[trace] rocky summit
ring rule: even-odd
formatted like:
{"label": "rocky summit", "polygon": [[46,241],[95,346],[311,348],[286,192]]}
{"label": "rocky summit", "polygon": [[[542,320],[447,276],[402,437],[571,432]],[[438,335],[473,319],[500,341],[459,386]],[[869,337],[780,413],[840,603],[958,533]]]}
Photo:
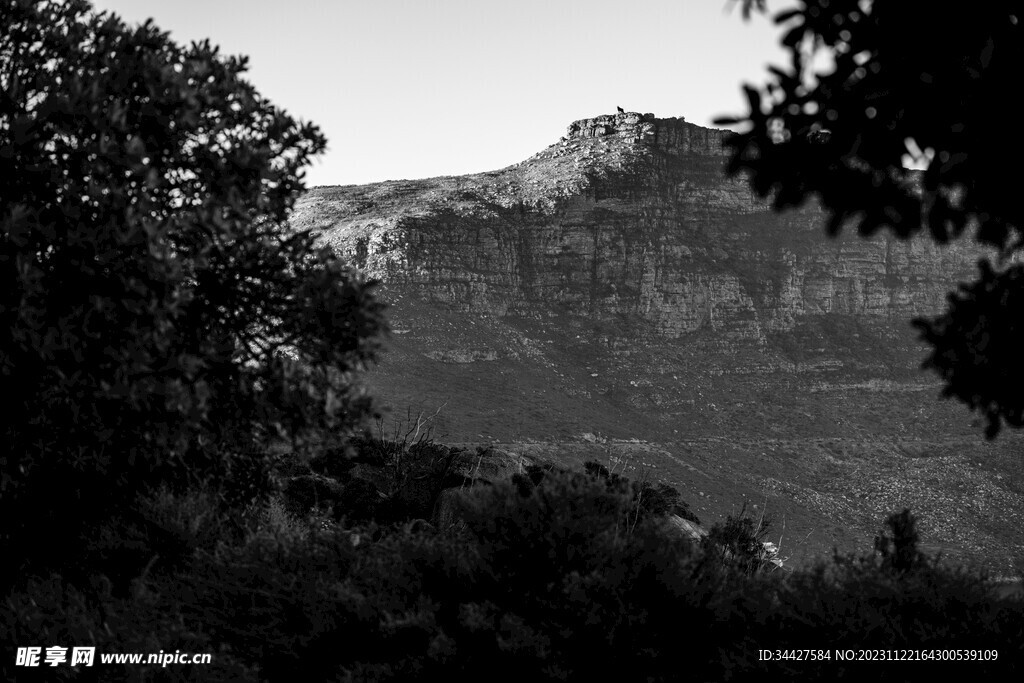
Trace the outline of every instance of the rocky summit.
{"label": "rocky summit", "polygon": [[366,377],[372,391],[396,419],[436,412],[434,437],[449,443],[497,444],[510,451],[571,463],[593,459],[630,476],[661,480],[676,486],[707,526],[741,510],[773,520],[769,535],[792,564],[832,551],[866,547],[888,513],[908,507],[921,518],[924,548],[1008,576],[1024,550],[1024,458],[1015,432],[987,443],[965,407],[941,400],[938,379],[918,369],[925,353],[909,321],[942,312],[946,294],[971,275],[982,253],[974,244],[901,241],[886,235],[826,237],[822,212],[813,204],[779,215],[751,193],[744,179],[724,176],[726,131],[708,129],[674,118],[629,112],[575,121],[559,141],[523,162],[500,170],[472,175],[312,189],[298,202],[291,224],[320,231],[323,239],[380,282],[392,328],[382,363]]}

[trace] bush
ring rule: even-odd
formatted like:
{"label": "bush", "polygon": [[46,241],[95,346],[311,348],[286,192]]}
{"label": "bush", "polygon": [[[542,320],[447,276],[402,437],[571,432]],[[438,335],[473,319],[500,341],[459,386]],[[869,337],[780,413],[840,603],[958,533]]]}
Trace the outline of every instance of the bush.
{"label": "bush", "polygon": [[[603,477],[576,473],[534,470],[516,481],[472,490],[463,496],[461,516],[480,559],[479,577],[473,587],[478,608],[474,644],[475,652],[491,651],[507,675],[548,680],[662,680],[674,678],[684,668],[700,678],[709,653],[701,645],[718,636],[711,609],[720,577],[714,568],[701,562],[699,550],[667,523],[663,514],[650,513],[637,505],[636,490],[623,480],[612,486]],[[679,649],[680,624],[710,624],[691,637],[692,648]]]}
{"label": "bush", "polygon": [[611,473],[606,467],[595,461],[586,461],[583,475],[549,464],[529,465],[525,474],[516,476],[512,479],[524,494],[540,484],[548,474],[575,477],[586,476],[602,484],[609,493],[628,497],[632,521],[634,525],[642,519],[675,514],[700,525],[700,520],[692,511],[676,489],[666,484],[660,483],[656,485],[644,480],[636,481],[615,473]]}
{"label": "bush", "polygon": [[746,514],[745,502],[738,516],[728,515],[724,525],[715,524],[702,540],[703,547],[709,555],[716,558],[723,566],[735,569],[746,575],[751,575],[776,568],[774,548],[774,544],[769,545],[764,541],[772,523],[763,517],[755,520]]}
{"label": "bush", "polygon": [[381,523],[403,522],[418,518],[427,520],[431,517],[441,493],[445,488],[465,483],[464,479],[454,473],[454,465],[465,449],[454,448],[436,443],[427,436],[411,442],[386,440],[378,438],[366,438],[355,441],[356,462],[366,462],[380,468],[380,489],[384,498],[373,519]]}
{"label": "bush", "polygon": [[916,526],[916,519],[907,508],[899,513],[894,513],[887,518],[886,523],[889,531],[880,533],[875,540],[875,549],[881,570],[899,576],[925,569],[929,567],[929,558],[919,550],[920,536]]}
{"label": "bush", "polygon": [[[432,517],[444,489],[468,482],[455,472],[455,464],[466,450],[435,443],[426,435],[413,441],[395,441],[363,435],[351,440],[346,448],[331,448],[320,453],[309,462],[312,476],[293,476],[286,484],[286,493],[304,513],[314,501],[332,503],[334,517],[352,523],[376,522],[382,524],[402,523],[416,519],[428,520]],[[337,495],[326,490],[335,486],[343,489]],[[315,483],[319,490],[305,492]]]}
{"label": "bush", "polygon": [[[860,679],[867,664],[877,680],[932,680],[936,667],[925,662],[759,661],[759,649],[852,649],[969,648],[999,650],[998,661],[965,663],[963,671],[1000,680],[1016,680],[1021,672],[1022,602],[996,601],[982,577],[929,560],[910,572],[891,572],[878,552],[781,575],[721,571],[716,561],[651,515],[632,525],[634,500],[594,477],[551,472],[528,491],[509,483],[471,489],[460,494],[466,526],[453,534],[420,524],[323,529],[315,518],[298,517],[273,500],[246,517],[241,527],[211,519],[204,497],[160,495],[150,500],[144,516],[162,528],[174,530],[191,550],[188,560],[160,570],[159,564],[122,594],[102,586],[88,597],[59,579],[27,579],[23,590],[8,596],[0,620],[0,641],[15,643],[96,645],[101,652],[164,651],[214,652],[213,666],[162,670],[104,668],[104,680],[189,680],[197,675],[213,680],[492,681],[551,680],[679,680],[681,672],[697,680]],[[0,664],[5,680],[23,677],[11,659]]]}
{"label": "bush", "polygon": [[262,678],[296,677],[365,681],[440,678],[447,680],[590,680],[599,675],[661,679],[676,675],[686,655],[672,647],[676,622],[711,618],[701,596],[714,582],[693,573],[692,546],[651,516],[634,523],[632,498],[591,477],[554,472],[525,494],[508,482],[468,489],[460,495],[466,526],[454,534],[415,524],[318,530],[278,508],[242,541],[225,544],[212,553],[201,553],[192,576],[182,578],[183,588],[164,592],[184,597],[180,608],[187,621],[200,623],[213,642],[230,643],[239,662],[258,662]]}
{"label": "bush", "polygon": [[[19,390],[0,392],[0,437],[4,444],[0,505],[0,554],[49,566],[75,556],[81,531],[125,507],[143,489],[165,485],[181,490],[205,481],[226,482],[227,494],[241,501],[265,488],[267,445],[282,438],[307,444],[359,424],[370,408],[367,399],[353,387],[352,373],[374,357],[374,335],[384,327],[369,284],[315,242],[316,234],[284,230],[284,220],[303,186],[301,169],[325,144],[315,126],[298,123],[261,97],[242,77],[246,59],[224,57],[206,42],[181,48],[150,23],[131,29],[114,16],[93,13],[85,1],[49,2],[2,0],[0,7],[0,291],[0,383]],[[55,541],[43,552],[35,539],[43,534]]]}

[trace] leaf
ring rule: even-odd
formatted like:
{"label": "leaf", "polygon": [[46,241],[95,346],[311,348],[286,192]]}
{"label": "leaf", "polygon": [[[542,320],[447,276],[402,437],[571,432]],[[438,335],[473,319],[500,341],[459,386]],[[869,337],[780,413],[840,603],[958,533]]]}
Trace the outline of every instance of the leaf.
{"label": "leaf", "polygon": [[746,84],[743,88],[752,116],[757,113],[761,113],[761,95],[759,91],[753,87]]}
{"label": "leaf", "polygon": [[803,17],[803,11],[798,9],[792,9],[790,10],[785,10],[778,13],[774,16],[773,21],[776,25],[785,23],[798,16]]}
{"label": "leaf", "polygon": [[712,120],[715,125],[725,126],[729,126],[737,124],[743,122],[745,122],[749,119],[729,116],[719,117]]}

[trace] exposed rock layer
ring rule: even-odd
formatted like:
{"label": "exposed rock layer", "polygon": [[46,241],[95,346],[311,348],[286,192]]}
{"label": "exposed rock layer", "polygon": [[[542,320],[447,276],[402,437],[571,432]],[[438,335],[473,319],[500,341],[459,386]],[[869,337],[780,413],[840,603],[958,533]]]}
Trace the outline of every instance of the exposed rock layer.
{"label": "exposed rock layer", "polygon": [[324,230],[329,241],[375,277],[457,311],[495,316],[539,317],[553,310],[609,322],[629,315],[659,339],[680,339],[699,331],[711,332],[726,344],[766,345],[770,333],[791,331],[802,319],[830,314],[854,316],[869,322],[902,323],[915,315],[937,311],[956,277],[969,274],[978,252],[954,246],[941,248],[928,241],[901,242],[891,238],[825,240],[821,214],[815,206],[781,216],[770,212],[765,202],[754,198],[743,180],[723,177],[725,131],[709,130],[678,119],[628,113],[573,122],[564,139],[525,162],[497,172],[466,177],[312,190],[299,204],[295,222]]}

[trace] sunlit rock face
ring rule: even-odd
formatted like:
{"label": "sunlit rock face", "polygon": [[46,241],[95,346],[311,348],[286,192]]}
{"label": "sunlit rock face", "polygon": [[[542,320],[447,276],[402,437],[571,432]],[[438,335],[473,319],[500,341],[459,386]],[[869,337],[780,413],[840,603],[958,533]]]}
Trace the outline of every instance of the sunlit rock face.
{"label": "sunlit rock face", "polygon": [[919,314],[936,312],[957,277],[969,274],[977,252],[957,247],[939,248],[929,241],[903,242],[891,238],[826,240],[820,211],[814,205],[781,216],[770,212],[765,202],[754,197],[743,180],[724,177],[726,131],[706,129],[679,118],[659,119],[650,114],[627,113],[574,121],[560,141],[522,163],[492,173],[312,190],[299,202],[294,224],[323,230],[326,240],[393,291],[405,289],[453,311],[491,316],[544,319],[551,312],[611,323],[627,316],[645,337],[676,341],[698,332],[710,333],[719,344],[766,346],[772,333],[788,333],[802,322],[826,315],[854,316],[864,323],[902,323]]}

